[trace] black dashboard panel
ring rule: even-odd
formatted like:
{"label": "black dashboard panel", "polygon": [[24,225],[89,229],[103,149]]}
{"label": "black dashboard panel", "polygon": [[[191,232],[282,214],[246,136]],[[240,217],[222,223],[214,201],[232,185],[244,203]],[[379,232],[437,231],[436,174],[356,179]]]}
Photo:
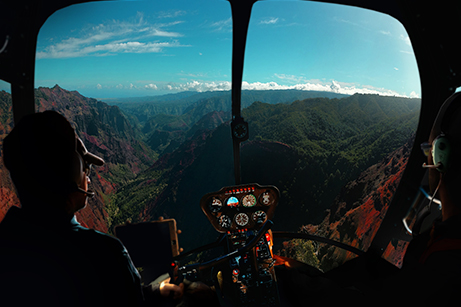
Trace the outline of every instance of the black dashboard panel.
{"label": "black dashboard panel", "polygon": [[252,230],[257,230],[263,225],[265,221],[272,218],[280,197],[280,191],[274,186],[261,186],[258,184],[247,184],[237,186],[225,187],[217,192],[209,193],[205,195],[201,198],[200,205],[203,211],[216,230],[221,233]]}
{"label": "black dashboard panel", "polygon": [[[218,232],[224,233],[227,240],[227,253],[234,253],[248,244],[267,221],[272,219],[280,197],[279,190],[274,186],[261,186],[257,184],[246,184],[237,186],[225,187],[217,192],[209,193],[202,197],[200,204],[203,211],[211,223]],[[222,268],[222,286],[218,281],[217,288],[221,290],[230,301],[232,306],[248,307],[253,306],[279,306],[279,298],[272,249],[273,242],[271,232],[266,230],[265,233],[251,250],[230,259],[227,264],[227,268]]]}

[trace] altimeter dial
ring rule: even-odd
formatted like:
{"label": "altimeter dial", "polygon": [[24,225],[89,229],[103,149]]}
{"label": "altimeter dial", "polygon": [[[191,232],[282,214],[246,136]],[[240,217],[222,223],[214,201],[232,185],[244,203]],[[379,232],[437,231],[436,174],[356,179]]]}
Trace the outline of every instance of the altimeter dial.
{"label": "altimeter dial", "polygon": [[242,203],[244,207],[253,207],[256,203],[256,197],[254,195],[250,194],[249,194],[242,198]]}
{"label": "altimeter dial", "polygon": [[236,215],[235,220],[235,221],[238,226],[242,226],[242,227],[247,225],[249,221],[249,218],[247,214],[245,213],[240,213]]}

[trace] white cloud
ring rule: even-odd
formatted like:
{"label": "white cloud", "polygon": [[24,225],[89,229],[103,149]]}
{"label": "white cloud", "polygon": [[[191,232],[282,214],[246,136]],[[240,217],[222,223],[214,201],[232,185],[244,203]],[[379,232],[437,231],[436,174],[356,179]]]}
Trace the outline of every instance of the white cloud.
{"label": "white cloud", "polygon": [[227,19],[218,21],[211,24],[211,26],[214,30],[215,31],[220,31],[231,32],[232,30],[232,17],[230,17]]}
{"label": "white cloud", "polygon": [[271,17],[267,17],[269,18],[266,18],[260,21],[260,24],[267,24],[265,25],[272,24],[276,24],[278,22],[279,18]]}
{"label": "white cloud", "polygon": [[405,42],[408,46],[412,46],[411,43],[409,36],[406,36],[402,34],[401,33],[400,38],[401,40]]}
{"label": "white cloud", "polygon": [[98,90],[101,90],[102,89],[102,85],[101,84],[97,84],[96,86]]}
{"label": "white cloud", "polygon": [[165,11],[159,12],[158,17],[161,18],[173,18],[186,15],[187,13],[186,11],[182,10],[173,10],[169,11]]}
{"label": "white cloud", "polygon": [[39,47],[36,55],[37,59],[52,58],[69,58],[89,56],[102,56],[113,55],[119,53],[155,53],[160,52],[165,48],[183,46],[177,40],[168,42],[148,41],[154,37],[167,38],[177,38],[182,36],[182,34],[165,29],[183,22],[179,21],[163,24],[151,24],[143,19],[143,14],[138,14],[137,18],[130,22],[114,20],[105,24],[89,27],[81,31],[80,36],[70,37],[43,47]]}
{"label": "white cloud", "polygon": [[158,89],[157,85],[150,83],[152,84],[148,84],[144,86],[145,89],[149,89],[156,90]]}
{"label": "white cloud", "polygon": [[[370,86],[361,86],[361,87],[354,85],[333,80],[330,82],[307,82],[290,85],[283,85],[273,81],[264,83],[265,82],[255,82],[251,83],[244,81],[242,83],[242,90],[288,90],[290,89],[306,91],[319,91],[332,92],[340,94],[352,95],[357,93],[364,94],[376,94],[384,96],[391,96],[417,98],[420,96],[415,92],[413,92],[408,96],[392,90],[381,88],[377,88]],[[227,81],[199,81],[195,80],[190,82],[179,84],[170,84],[160,87],[165,90],[178,91],[196,91],[200,92],[211,91],[222,91],[231,90],[231,82]]]}
{"label": "white cloud", "polygon": [[231,82],[227,81],[198,81],[194,80],[186,83],[180,84],[173,84],[175,85],[170,84],[165,86],[165,89],[177,91],[195,91],[199,92],[212,91],[222,91],[231,90]]}

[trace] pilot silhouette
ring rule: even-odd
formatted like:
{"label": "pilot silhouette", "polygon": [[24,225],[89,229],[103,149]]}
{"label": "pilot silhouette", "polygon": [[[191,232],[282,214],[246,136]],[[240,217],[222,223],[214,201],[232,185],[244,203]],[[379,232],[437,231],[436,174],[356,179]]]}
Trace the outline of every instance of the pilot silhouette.
{"label": "pilot silhouette", "polygon": [[[52,110],[25,116],[4,140],[3,147],[3,158],[17,191],[22,206],[10,208],[0,226],[0,301],[3,306],[45,305],[52,306],[137,306],[145,304],[148,296],[157,296],[160,290],[141,286],[140,277],[126,249],[118,239],[100,232],[83,227],[77,222],[74,213],[87,205],[87,199],[95,194],[88,189],[91,164],[99,166],[105,164],[101,158],[87,151],[83,143],[77,136],[69,122],[61,115]],[[180,297],[182,289],[175,285],[168,285],[167,292],[178,290]]]}
{"label": "pilot silhouette", "polygon": [[[458,193],[461,182],[461,130],[461,93],[455,93],[448,98],[441,107],[432,128],[427,142],[420,145],[428,161],[422,166],[429,169],[429,184],[433,197],[437,197],[442,203],[441,217],[434,222],[429,230],[421,233],[413,232],[413,239],[407,249],[401,270],[386,278],[380,280],[380,285],[371,283],[371,291],[367,293],[370,299],[374,297],[382,297],[379,302],[384,306],[396,302],[404,306],[445,306],[459,303],[459,290],[461,286],[461,231],[461,201]],[[420,224],[420,220],[415,223]]]}
{"label": "pilot silhouette", "polygon": [[461,183],[461,126],[461,93],[455,93],[447,99],[441,107],[434,123],[427,143],[420,144],[427,159],[427,163],[423,166],[429,169],[429,185],[434,197],[438,198],[442,204],[442,210],[441,219],[435,221],[431,229],[421,234],[415,235],[408,249],[403,266],[404,271],[414,272],[414,275],[407,274],[410,280],[414,281],[415,289],[429,286],[430,290],[426,295],[411,299],[412,303],[418,301],[423,305],[434,305],[442,306],[459,302],[458,294],[461,283],[459,277],[461,273],[461,200],[459,196],[459,190]]}
{"label": "pilot silhouette", "polygon": [[445,306],[459,304],[459,291],[461,284],[461,201],[459,194],[461,179],[461,93],[455,93],[447,99],[440,109],[433,126],[427,142],[420,145],[427,157],[424,167],[429,169],[429,184],[434,197],[440,199],[442,206],[441,218],[434,222],[431,229],[422,233],[413,232],[413,238],[406,252],[401,270],[396,268],[371,250],[364,255],[347,262],[338,268],[323,274],[308,272],[306,268],[277,271],[277,276],[283,281],[282,286],[288,301],[295,305],[301,305],[307,299],[312,306],[335,306],[339,304],[352,303],[356,306]]}

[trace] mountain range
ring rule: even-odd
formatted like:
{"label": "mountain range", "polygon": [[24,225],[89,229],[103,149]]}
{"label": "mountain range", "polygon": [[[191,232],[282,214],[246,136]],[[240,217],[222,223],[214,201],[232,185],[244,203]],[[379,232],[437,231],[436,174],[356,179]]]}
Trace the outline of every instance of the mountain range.
{"label": "mountain range", "polygon": [[[128,220],[134,222],[155,220],[161,216],[175,218],[183,231],[179,238],[181,246],[187,250],[213,241],[218,236],[199,208],[198,202],[203,195],[234,183],[233,173],[232,142],[230,132],[230,92],[185,93],[129,102],[111,101],[107,103],[83,96],[75,91],[67,91],[56,85],[52,88],[38,88],[35,93],[37,110],[54,109],[68,118],[90,151],[102,156],[107,163],[92,174],[92,187],[98,194],[78,216],[79,220],[90,227],[110,233],[113,227]],[[274,229],[295,231],[313,229],[328,236],[354,237],[347,225],[357,225],[357,219],[351,217],[361,204],[367,204],[368,196],[404,168],[404,161],[388,171],[383,178],[363,175],[364,170],[384,162],[395,150],[408,151],[407,143],[417,126],[420,100],[375,95],[329,96],[333,93],[313,93],[298,91],[244,91],[242,97],[244,109],[242,113],[250,128],[250,140],[241,144],[242,182],[277,185],[281,192],[281,200],[274,219]],[[8,93],[0,92],[0,139],[11,130],[11,97]],[[10,206],[18,203],[4,169],[0,164],[2,186],[0,193],[0,213]],[[341,201],[350,187],[354,187],[354,202]],[[361,237],[360,247],[366,248],[367,241]],[[372,216],[374,212],[365,210],[360,219],[368,213]],[[345,218],[342,222],[338,219],[341,215]],[[393,185],[388,189],[392,195]],[[328,233],[328,225],[333,226]]]}

